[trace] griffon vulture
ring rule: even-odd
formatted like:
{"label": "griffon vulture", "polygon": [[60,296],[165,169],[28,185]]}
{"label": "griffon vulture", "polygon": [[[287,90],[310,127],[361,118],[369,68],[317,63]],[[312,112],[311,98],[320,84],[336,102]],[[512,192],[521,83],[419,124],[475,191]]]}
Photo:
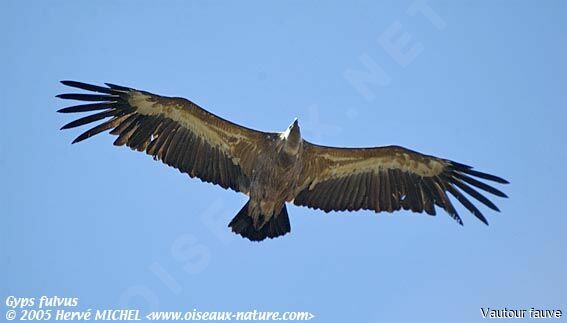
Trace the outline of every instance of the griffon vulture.
{"label": "griffon vulture", "polygon": [[297,119],[282,133],[263,132],[247,128],[223,119],[182,98],[161,96],[131,88],[110,84],[105,87],[70,81],[61,81],[64,85],[92,92],[88,94],[60,94],[57,98],[84,101],[90,103],[59,109],[61,113],[90,112],[94,113],[63,125],[62,130],[93,123],[100,120],[104,121],[78,136],[72,143],[76,143],[107,130],[117,137],[113,145],[125,145],[134,150],[144,152],[190,176],[248,195],[249,200],[228,225],[232,231],[253,241],[275,238],[290,232],[290,224],[286,207],[287,202],[327,212],[365,210],[394,212],[401,209],[436,215],[436,206],[443,209],[460,224],[463,224],[448,195],[450,194],[481,221],[487,224],[486,218],[464,193],[493,210],[499,211],[496,205],[480,193],[478,189],[505,198],[505,193],[477,179],[504,184],[509,183],[500,177],[477,171],[469,166],[445,159],[423,154],[398,146],[367,148],[337,148],[317,145],[302,139]]}

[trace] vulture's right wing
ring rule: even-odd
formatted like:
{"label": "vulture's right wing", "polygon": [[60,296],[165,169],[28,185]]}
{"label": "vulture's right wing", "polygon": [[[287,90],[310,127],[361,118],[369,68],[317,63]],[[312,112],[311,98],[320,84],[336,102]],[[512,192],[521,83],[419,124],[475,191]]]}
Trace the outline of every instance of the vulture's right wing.
{"label": "vulture's right wing", "polygon": [[60,94],[58,98],[92,102],[91,103],[65,108],[57,112],[66,113],[101,111],[76,120],[65,125],[62,129],[73,128],[108,118],[109,119],[88,130],[76,138],[73,143],[79,142],[104,131],[111,129],[110,133],[118,136],[114,144],[119,146],[124,145],[138,151],[142,151],[190,176],[244,193],[248,193],[250,177],[256,156],[264,147],[266,140],[272,138],[274,134],[257,131],[237,125],[214,115],[201,108],[191,101],[181,98],[165,97],[134,89],[110,84],[104,87],[71,81],[61,81],[65,85],[102,94]]}

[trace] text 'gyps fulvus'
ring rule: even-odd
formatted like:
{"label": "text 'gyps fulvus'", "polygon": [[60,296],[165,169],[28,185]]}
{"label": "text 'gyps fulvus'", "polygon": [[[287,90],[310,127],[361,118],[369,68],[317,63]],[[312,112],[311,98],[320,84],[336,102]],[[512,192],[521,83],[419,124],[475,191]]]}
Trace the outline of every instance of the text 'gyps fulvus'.
{"label": "text 'gyps fulvus'", "polygon": [[57,112],[68,113],[100,111],[66,124],[62,129],[72,128],[109,118],[76,138],[74,144],[106,130],[119,137],[113,143],[118,146],[125,145],[134,150],[142,151],[190,176],[248,195],[249,200],[229,224],[234,232],[253,241],[259,241],[284,235],[291,230],[285,202],[326,211],[352,211],[361,209],[391,212],[402,209],[435,215],[435,205],[443,209],[461,225],[462,221],[447,195],[448,192],[481,221],[487,224],[487,220],[478,209],[463,193],[468,194],[491,209],[499,211],[493,203],[475,189],[479,189],[506,198],[504,193],[476,179],[478,178],[504,184],[509,183],[502,178],[473,170],[470,166],[423,154],[398,146],[367,148],[338,148],[315,145],[302,139],[297,119],[282,133],[261,132],[238,125],[211,114],[194,103],[183,98],[167,97],[112,84],[103,87],[72,81],[61,81],[65,85],[101,94],[60,94],[58,98],[92,102],[62,109]]}

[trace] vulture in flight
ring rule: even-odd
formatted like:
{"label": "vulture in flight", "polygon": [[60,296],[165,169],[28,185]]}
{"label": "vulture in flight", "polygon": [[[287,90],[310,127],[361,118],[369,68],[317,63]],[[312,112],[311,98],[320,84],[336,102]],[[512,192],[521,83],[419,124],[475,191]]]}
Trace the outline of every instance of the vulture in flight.
{"label": "vulture in flight", "polygon": [[108,130],[117,137],[113,145],[125,145],[135,150],[146,153],[188,175],[247,195],[249,199],[228,225],[237,234],[254,241],[279,237],[291,231],[286,202],[327,212],[366,210],[393,212],[401,209],[436,215],[436,207],[443,209],[462,226],[462,221],[451,201],[450,194],[484,224],[488,222],[481,212],[469,199],[471,197],[495,211],[499,211],[496,205],[483,195],[479,190],[501,197],[507,197],[504,193],[480,180],[504,184],[509,183],[502,178],[475,170],[469,166],[449,160],[419,153],[399,146],[389,146],[369,148],[342,148],[321,146],[302,139],[297,119],[283,132],[262,132],[238,125],[213,114],[184,98],[162,96],[139,90],[107,83],[105,87],[70,81],[61,81],[64,85],[91,92],[83,93],[59,94],[58,98],[82,101],[87,103],[59,109],[60,113],[93,113],[63,125],[62,130],[102,121],[77,137],[73,144]]}

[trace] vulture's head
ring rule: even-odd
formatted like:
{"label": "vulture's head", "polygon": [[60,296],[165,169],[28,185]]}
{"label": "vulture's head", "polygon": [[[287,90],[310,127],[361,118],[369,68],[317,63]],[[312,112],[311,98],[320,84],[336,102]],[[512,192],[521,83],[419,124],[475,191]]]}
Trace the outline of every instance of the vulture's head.
{"label": "vulture's head", "polygon": [[292,123],[289,126],[281,135],[281,139],[285,142],[284,145],[284,151],[290,155],[294,155],[298,153],[302,139],[301,136],[300,129],[297,118],[296,117]]}

